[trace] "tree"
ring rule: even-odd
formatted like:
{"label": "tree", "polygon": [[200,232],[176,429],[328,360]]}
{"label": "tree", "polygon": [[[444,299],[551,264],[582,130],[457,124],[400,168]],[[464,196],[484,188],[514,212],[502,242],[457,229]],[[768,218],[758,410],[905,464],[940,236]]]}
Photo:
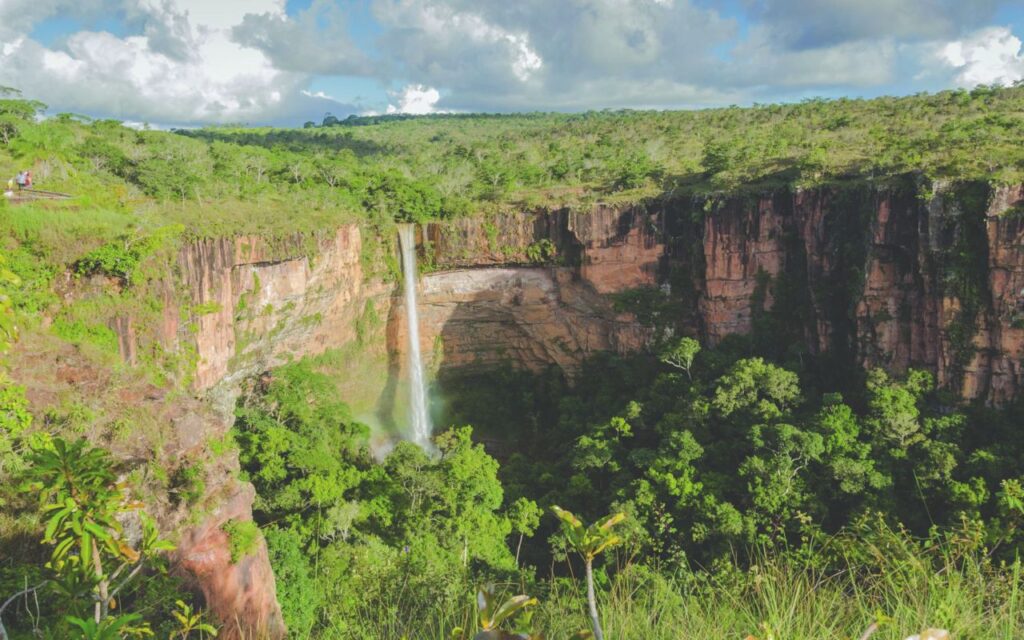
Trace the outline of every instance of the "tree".
{"label": "tree", "polygon": [[513,532],[519,534],[515,557],[517,567],[518,566],[523,537],[533,535],[540,523],[542,511],[534,501],[521,497],[516,500],[509,508],[507,513]]}
{"label": "tree", "polygon": [[613,185],[616,190],[622,190],[635,189],[643,186],[648,179],[657,176],[659,172],[659,166],[643,151],[634,151],[612,164],[613,178]]}
{"label": "tree", "polygon": [[623,542],[621,537],[613,533],[612,529],[626,518],[625,514],[620,512],[606,516],[588,527],[572,513],[557,506],[552,506],[553,514],[559,518],[564,533],[572,547],[583,557],[585,563],[589,612],[596,640],[604,640],[597,610],[593,581],[592,560],[602,552]]}
{"label": "tree", "polygon": [[823,440],[820,434],[803,430],[790,424],[773,424],[769,425],[754,425],[750,430],[749,438],[754,447],[754,454],[746,458],[740,466],[739,475],[747,480],[749,498],[752,509],[748,514],[755,524],[766,526],[775,533],[782,532],[786,523],[799,511],[806,512],[811,497],[803,477],[807,466],[820,460],[824,449]]}
{"label": "tree", "polygon": [[876,461],[872,455],[870,443],[861,440],[862,426],[852,408],[843,403],[840,394],[826,394],[823,398],[823,406],[814,419],[816,430],[822,434],[824,447],[824,460],[834,481],[841,492],[848,495],[858,495],[869,489],[877,490],[891,483],[891,478],[879,472],[876,468]]}
{"label": "tree", "polygon": [[[38,101],[13,98],[0,99],[0,138],[5,146],[10,144],[11,140],[19,134],[25,126],[31,124],[37,116],[46,109],[46,105]],[[19,91],[4,87],[0,94],[12,95],[20,95]]]}
{"label": "tree", "polygon": [[920,410],[917,405],[920,399],[932,388],[933,384],[930,374],[921,371],[909,370],[906,382],[902,384],[891,380],[882,369],[874,369],[868,373],[867,386],[869,394],[870,413],[867,423],[880,447],[888,449],[892,456],[898,458],[904,457],[909,446],[921,442],[925,439],[922,429]]}
{"label": "tree", "polygon": [[[85,632],[104,629],[116,625],[114,621],[107,622],[112,605],[123,588],[138,575],[149,562],[156,561],[159,553],[173,549],[173,545],[159,538],[154,522],[140,508],[141,504],[129,500],[113,472],[109,452],[90,446],[83,438],[71,444],[57,437],[49,447],[34,452],[29,473],[32,489],[39,492],[43,513],[49,515],[42,542],[53,546],[48,566],[55,574],[55,580],[63,591],[71,595],[73,600],[85,595],[94,608],[91,623],[70,621]],[[121,524],[121,518],[132,512],[137,513],[142,527],[142,535],[137,547],[133,547]]]}
{"label": "tree", "polygon": [[753,420],[766,421],[780,418],[799,400],[800,394],[798,375],[759,358],[738,360],[726,375],[718,380],[712,404],[724,417],[740,414]]}
{"label": "tree", "polygon": [[733,162],[733,155],[730,145],[731,143],[719,140],[715,140],[705,144],[702,160],[702,164],[706,172],[709,176],[728,170],[731,166]]}
{"label": "tree", "polygon": [[689,337],[683,337],[676,341],[668,344],[661,352],[659,356],[660,361],[671,366],[684,371],[692,381],[691,369],[693,362],[701,347],[698,341]]}

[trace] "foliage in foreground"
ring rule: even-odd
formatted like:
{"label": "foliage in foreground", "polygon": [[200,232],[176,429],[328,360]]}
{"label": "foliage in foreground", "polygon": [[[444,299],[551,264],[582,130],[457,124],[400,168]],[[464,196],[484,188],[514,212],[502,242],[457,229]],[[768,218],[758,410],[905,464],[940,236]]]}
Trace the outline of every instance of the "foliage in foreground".
{"label": "foliage in foreground", "polygon": [[[1008,481],[1003,490],[1004,518],[963,517],[918,536],[891,523],[895,510],[879,516],[872,502],[852,511],[834,534],[795,507],[790,521],[752,520],[754,536],[735,536],[722,552],[655,528],[659,521],[636,509],[629,519],[614,518],[623,545],[608,552],[610,538],[556,532],[556,518],[543,518],[537,538],[536,505],[505,493],[497,461],[471,441],[469,429],[454,429],[437,437],[439,455],[433,459],[408,443],[397,446],[382,462],[374,461],[366,447],[366,429],[351,417],[329,379],[305,361],[280,368],[242,398],[235,431],[244,472],[260,491],[255,513],[269,547],[286,619],[296,638],[452,638],[490,630],[542,632],[549,638],[566,638],[593,624],[581,567],[565,552],[576,545],[588,558],[604,557],[592,572],[594,608],[607,638],[678,638],[681,628],[693,637],[853,638],[875,619],[891,619],[874,637],[897,640],[928,626],[948,628],[955,638],[1013,637],[1023,627],[1022,576],[1012,514],[1024,505],[1024,494]],[[670,372],[652,390],[705,388],[704,395],[679,393],[674,401],[728,408],[752,421],[731,423],[736,434],[756,434],[765,420],[779,420],[779,399],[798,397],[796,378],[771,365],[708,350],[693,363],[692,377]],[[868,393],[871,420],[895,420],[915,406],[913,389],[927,389],[925,382],[887,380]],[[177,594],[157,581],[148,583],[156,593],[135,593],[120,603],[114,618],[142,609],[147,619],[125,618],[123,630],[149,620],[159,611],[170,621]],[[495,583],[492,600],[499,603],[516,594],[529,593],[540,602],[511,621],[479,620],[473,595],[483,583]],[[98,507],[121,508],[106,456],[85,448],[72,465],[87,465]],[[96,572],[80,572],[89,587],[66,618],[44,616],[42,624],[99,633],[95,616]],[[49,497],[62,490],[53,461],[35,466],[30,455],[17,469],[36,469]],[[597,433],[633,434],[645,409],[636,406]],[[615,496],[606,489],[582,502],[571,473],[564,496],[586,508]],[[611,391],[599,398],[584,380],[578,391],[591,397],[594,411],[618,401]],[[525,534],[524,554],[537,568],[520,564],[512,553]],[[750,483],[729,489],[755,496],[765,485]],[[577,436],[574,442],[593,453],[595,440]],[[520,475],[509,475],[517,492],[527,486]],[[672,460],[665,456],[646,465],[652,471]],[[68,547],[75,558],[82,558],[80,539]],[[32,619],[17,615],[18,629],[30,628]],[[743,438],[723,432],[736,450]],[[59,520],[52,537],[59,546],[62,532]],[[24,452],[24,439],[16,438],[14,453]],[[127,551],[106,551],[116,563]],[[195,613],[178,609],[186,624]],[[618,448],[605,468],[614,471]],[[43,601],[47,613],[61,601]],[[776,460],[770,468],[789,470]],[[84,567],[78,559],[64,566]]]}
{"label": "foliage in foreground", "polygon": [[[940,446],[926,437],[942,424],[963,424],[968,419],[944,411],[933,418],[928,378],[915,373],[907,381],[874,376],[865,391],[867,413],[828,399],[818,409],[806,408],[797,375],[767,361],[712,349],[690,361],[691,374],[653,371],[646,377],[625,375],[620,364],[609,364],[573,391],[554,385],[549,391],[562,399],[565,416],[541,435],[548,451],[518,443],[535,461],[525,468],[518,455],[501,467],[461,428],[439,435],[437,459],[401,443],[379,464],[366,451],[366,429],[351,418],[331,380],[306,361],[280,368],[241,402],[235,427],[245,471],[259,490],[257,516],[267,535],[287,620],[300,637],[333,638],[390,637],[447,638],[456,627],[471,636],[478,628],[472,595],[480,583],[497,583],[496,601],[527,592],[541,601],[518,630],[542,631],[548,638],[565,638],[591,625],[584,568],[567,554],[574,537],[558,532],[554,517],[533,521],[530,496],[547,505],[558,498],[589,514],[616,498],[618,491],[659,478],[691,500],[655,503],[649,512],[623,500],[633,516],[620,524],[624,547],[611,555],[598,544],[590,550],[607,560],[593,569],[594,599],[601,626],[609,638],[675,638],[680,627],[731,632],[781,638],[853,638],[882,613],[895,619],[875,637],[900,639],[929,625],[949,628],[966,637],[994,637],[1020,624],[1015,503],[1021,496],[1009,479],[990,507],[1002,509],[1000,517],[980,517],[977,511],[933,511],[947,526],[916,535],[896,527],[897,516],[915,520],[915,511],[891,483],[853,484],[863,499],[834,503],[835,527],[805,505],[831,505],[845,476],[835,476],[831,462],[859,478],[859,468],[915,476],[913,453]],[[686,514],[715,500],[732,502],[739,527],[716,534],[716,545],[693,537],[703,529]],[[704,415],[707,452],[680,457],[677,443],[698,441],[675,424],[698,424]],[[891,439],[908,432],[919,434],[905,455],[893,458]],[[606,423],[582,419],[582,411],[602,412],[621,402],[627,407]],[[947,475],[935,478],[928,506],[955,485]],[[620,380],[631,380],[651,393],[631,402]],[[524,417],[541,405],[524,403],[518,414],[492,402],[493,411]],[[677,412],[661,431],[652,417],[674,405]],[[749,455],[751,443],[764,462],[724,462]],[[510,551],[520,545],[520,530],[526,537],[520,564]],[[717,469],[738,468],[742,473],[709,475]],[[488,399],[501,385],[486,381]],[[515,385],[503,386],[514,399]]]}
{"label": "foliage in foreground", "polygon": [[[504,495],[497,477],[498,463],[471,441],[469,428],[450,430],[435,439],[439,455],[433,459],[412,443],[399,443],[381,464],[374,461],[367,446],[368,429],[351,418],[331,379],[302,362],[275,370],[272,380],[248,396],[237,411],[236,432],[244,474],[257,487],[256,520],[263,526],[279,585],[278,593],[289,629],[300,637],[317,629],[331,637],[400,637],[414,627],[412,621],[431,617],[436,610],[460,611],[477,578],[508,579],[515,574],[516,564],[508,543],[514,524],[502,507]],[[381,612],[376,629],[361,628],[354,623],[373,611]]]}
{"label": "foliage in foreground", "polygon": [[[83,438],[71,443],[57,437],[32,450],[24,475],[27,489],[39,497],[39,508],[46,522],[41,541],[50,551],[41,576],[34,576],[30,587],[27,574],[39,570],[32,566],[4,568],[3,574],[25,571],[25,585],[0,601],[0,638],[9,638],[3,615],[12,604],[21,605],[12,612],[16,632],[25,631],[35,636],[89,640],[114,640],[154,636],[154,625],[161,627],[161,632],[185,640],[195,632],[216,637],[216,630],[202,620],[202,615],[178,598],[173,612],[166,609],[166,599],[177,596],[173,583],[159,578],[165,572],[164,555],[174,547],[159,536],[153,521],[129,495],[125,485],[117,481],[113,461],[107,451],[91,446]],[[151,594],[138,585],[148,578],[156,587]],[[138,529],[129,534],[126,527]]]}

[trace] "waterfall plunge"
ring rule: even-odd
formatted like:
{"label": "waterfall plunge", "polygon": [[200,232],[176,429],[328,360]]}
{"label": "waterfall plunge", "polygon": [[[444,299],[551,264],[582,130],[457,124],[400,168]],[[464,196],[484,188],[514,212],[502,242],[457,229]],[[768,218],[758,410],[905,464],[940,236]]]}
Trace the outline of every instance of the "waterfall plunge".
{"label": "waterfall plunge", "polygon": [[425,379],[421,355],[419,332],[417,298],[417,279],[415,225],[411,224],[398,224],[404,280],[404,300],[407,318],[408,351],[410,379],[410,423],[412,441],[425,448],[429,448],[432,429],[427,407]]}

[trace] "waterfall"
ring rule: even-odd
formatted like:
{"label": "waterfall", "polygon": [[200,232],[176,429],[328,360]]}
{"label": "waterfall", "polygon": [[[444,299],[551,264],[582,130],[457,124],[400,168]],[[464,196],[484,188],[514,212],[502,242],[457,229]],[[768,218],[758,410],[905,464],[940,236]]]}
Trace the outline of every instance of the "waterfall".
{"label": "waterfall", "polygon": [[398,224],[404,280],[404,299],[407,317],[408,353],[409,364],[411,440],[425,448],[429,448],[432,429],[427,408],[425,379],[421,355],[418,318],[417,295],[416,241],[414,224]]}

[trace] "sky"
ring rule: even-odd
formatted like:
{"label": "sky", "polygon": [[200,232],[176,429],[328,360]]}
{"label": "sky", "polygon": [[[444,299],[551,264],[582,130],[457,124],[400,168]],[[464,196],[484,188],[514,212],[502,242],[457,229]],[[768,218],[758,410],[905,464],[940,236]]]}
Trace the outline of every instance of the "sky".
{"label": "sky", "polygon": [[188,126],[225,123],[295,125],[333,115],[390,113],[562,111],[691,108],[800,100],[812,97],[899,95],[984,84],[1011,84],[1024,78],[1024,0],[444,0],[0,0],[0,83],[48,104],[50,113],[66,112],[161,126]]}

